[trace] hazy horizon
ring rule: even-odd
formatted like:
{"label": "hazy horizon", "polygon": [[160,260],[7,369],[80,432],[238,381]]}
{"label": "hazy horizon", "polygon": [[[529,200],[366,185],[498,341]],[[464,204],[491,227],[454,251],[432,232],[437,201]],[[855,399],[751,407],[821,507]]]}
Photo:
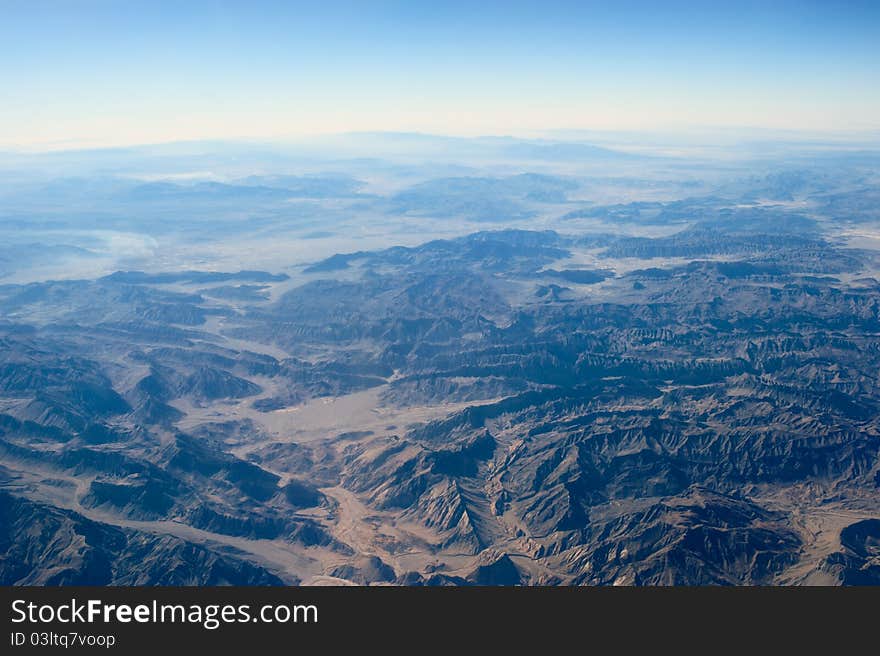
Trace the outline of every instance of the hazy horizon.
{"label": "hazy horizon", "polygon": [[[524,2],[486,3],[214,1],[0,0],[0,545],[0,586],[465,586],[876,585],[880,580],[880,2]],[[31,630],[11,631],[15,647]]]}
{"label": "hazy horizon", "polygon": [[358,138],[481,141],[504,140],[549,143],[593,144],[611,149],[644,153],[665,148],[680,150],[689,148],[712,147],[727,148],[755,143],[826,146],[844,149],[850,144],[860,150],[874,150],[880,147],[880,129],[820,130],[779,129],[743,126],[695,126],[673,130],[597,130],[574,128],[553,128],[493,133],[464,133],[409,130],[358,130],[269,137],[243,136],[225,136],[116,143],[96,143],[86,140],[74,139],[35,144],[0,144],[0,155],[23,156],[108,152],[135,149],[182,147],[249,147],[285,149],[309,147],[324,148],[328,142],[346,143]]}
{"label": "hazy horizon", "polygon": [[547,129],[637,131],[676,130],[723,126],[812,131],[863,131],[880,129],[880,90],[877,75],[879,9],[876,3],[856,2],[843,6],[812,2],[669,3],[623,2],[610,7],[590,2],[451,4],[432,8],[402,3],[327,3],[318,8],[300,3],[262,2],[245,6],[222,2],[168,3],[0,2],[0,119],[0,147],[115,146],[224,138],[272,140],[358,131],[405,131],[462,135],[509,134],[520,136]]}

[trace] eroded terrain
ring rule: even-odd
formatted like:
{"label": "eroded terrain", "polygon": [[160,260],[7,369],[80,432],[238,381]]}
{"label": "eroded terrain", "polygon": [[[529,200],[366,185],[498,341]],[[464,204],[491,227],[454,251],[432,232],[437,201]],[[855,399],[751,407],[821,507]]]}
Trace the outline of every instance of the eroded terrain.
{"label": "eroded terrain", "polygon": [[[536,176],[511,182],[421,183],[382,201],[394,212],[466,212],[504,212],[524,220],[526,202],[567,203],[551,230],[489,229],[408,246],[355,250],[269,271],[120,271],[101,277],[5,284],[0,290],[0,581],[15,584],[723,584],[880,584],[880,255],[870,236],[876,232],[875,178],[860,178],[844,191],[786,178],[762,178],[709,196],[582,207],[566,195],[573,186]],[[640,235],[583,228],[592,218],[645,226]],[[474,194],[493,201],[474,208]]]}

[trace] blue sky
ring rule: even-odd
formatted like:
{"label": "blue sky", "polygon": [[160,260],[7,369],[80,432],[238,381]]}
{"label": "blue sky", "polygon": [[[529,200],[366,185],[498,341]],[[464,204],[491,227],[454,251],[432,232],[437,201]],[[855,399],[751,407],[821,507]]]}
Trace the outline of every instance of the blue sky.
{"label": "blue sky", "polygon": [[454,134],[516,134],[547,129],[651,130],[714,126],[828,130],[880,129],[880,2],[635,2],[335,2],[185,2],[0,0],[0,146],[106,145],[211,138],[278,138],[360,130],[408,130]]}

